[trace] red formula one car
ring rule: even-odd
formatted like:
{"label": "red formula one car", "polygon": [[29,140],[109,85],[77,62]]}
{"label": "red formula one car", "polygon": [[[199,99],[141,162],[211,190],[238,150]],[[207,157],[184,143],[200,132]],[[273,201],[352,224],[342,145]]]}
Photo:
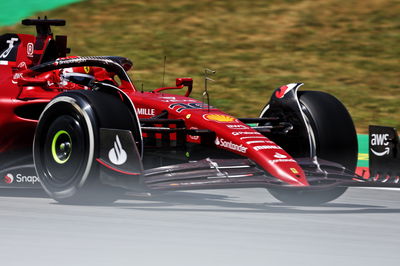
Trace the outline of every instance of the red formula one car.
{"label": "red formula one car", "polygon": [[[267,188],[277,199],[292,204],[317,204],[330,201],[338,197],[350,186],[397,186],[394,182],[388,181],[384,183],[365,180],[354,174],[357,158],[357,141],[355,129],[351,118],[344,106],[334,97],[324,92],[312,91],[298,91],[301,83],[288,84],[274,91],[269,102],[257,118],[235,118],[203,102],[189,97],[193,83],[191,78],[177,78],[175,87],[158,88],[150,92],[141,92],[136,89],[126,71],[132,67],[131,60],[121,57],[67,57],[66,35],[53,37],[50,27],[66,25],[64,20],[24,20],[22,24],[36,26],[37,36],[21,34],[5,34],[0,37],[0,175],[4,177],[0,183],[3,188],[18,188],[41,187],[55,200],[66,203],[85,202],[112,202],[127,190],[151,191],[259,187]],[[187,88],[184,96],[167,94],[166,90]]]}

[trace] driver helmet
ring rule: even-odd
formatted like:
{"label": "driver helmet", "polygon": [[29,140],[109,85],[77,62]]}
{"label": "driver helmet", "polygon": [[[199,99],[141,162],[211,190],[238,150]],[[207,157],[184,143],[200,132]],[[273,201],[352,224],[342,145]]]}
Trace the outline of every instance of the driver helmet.
{"label": "driver helmet", "polygon": [[63,69],[61,73],[60,74],[60,81],[61,79],[60,85],[66,88],[67,89],[82,89],[82,87],[85,89],[89,89],[85,86],[81,85],[71,82],[70,83],[69,77],[73,75],[74,77],[75,78],[80,76],[82,79],[87,78],[94,79],[94,72],[93,67],[87,66],[80,66],[78,67],[72,67]]}

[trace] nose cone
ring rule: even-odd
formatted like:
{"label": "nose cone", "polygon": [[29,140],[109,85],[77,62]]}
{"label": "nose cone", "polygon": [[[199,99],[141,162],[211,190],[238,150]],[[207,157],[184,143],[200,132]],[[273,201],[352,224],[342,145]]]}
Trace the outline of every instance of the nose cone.
{"label": "nose cone", "polygon": [[[282,149],[277,149],[275,150],[269,150],[262,152],[256,151],[251,154],[252,160],[254,160],[270,174],[278,179],[283,181],[291,185],[296,186],[310,186],[307,180],[303,170],[293,158],[287,153]],[[253,148],[250,152],[256,149]]]}
{"label": "nose cone", "polygon": [[250,126],[231,116],[214,109],[210,112],[206,112],[202,109],[193,109],[194,107],[199,108],[203,105],[199,103],[190,103],[188,104],[174,103],[168,107],[176,112],[177,117],[183,117],[188,128],[193,127],[200,129],[207,129],[217,133],[214,141],[215,147],[249,158],[263,168],[268,175],[271,175],[289,185],[298,186],[309,186],[303,170],[291,156],[277,144],[269,139],[264,135],[254,129]]}
{"label": "nose cone", "polygon": [[240,125],[241,129],[237,129],[239,125],[235,125],[236,130],[230,130],[222,136],[217,136],[214,142],[217,147],[227,149],[248,157],[259,165],[269,174],[290,185],[297,186],[309,186],[309,184],[303,170],[293,158],[288,153],[275,143],[256,131],[255,131],[246,125]]}
{"label": "nose cone", "polygon": [[292,165],[288,166],[289,165],[275,166],[277,165],[272,166],[273,168],[276,172],[274,173],[270,173],[272,174],[279,179],[285,182],[294,186],[309,186],[309,184],[307,180],[303,171],[297,163],[292,163]]}

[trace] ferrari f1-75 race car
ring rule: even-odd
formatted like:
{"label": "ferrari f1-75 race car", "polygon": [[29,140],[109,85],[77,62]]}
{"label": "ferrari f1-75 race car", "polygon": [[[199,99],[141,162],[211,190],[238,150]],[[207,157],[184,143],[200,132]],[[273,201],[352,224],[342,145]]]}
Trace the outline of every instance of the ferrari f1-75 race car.
{"label": "ferrari f1-75 race car", "polygon": [[[266,188],[276,198],[289,204],[318,204],[336,199],[350,186],[398,186],[394,181],[367,180],[355,174],[358,150],[356,132],[349,113],[340,101],[327,93],[316,91],[298,91],[303,83],[292,83],[275,90],[258,118],[237,118],[227,114],[203,101],[189,98],[193,82],[191,78],[176,78],[176,87],[162,87],[146,93],[136,89],[127,72],[133,65],[128,58],[113,56],[81,57],[68,55],[67,36],[53,36],[50,26],[64,26],[65,20],[28,19],[21,22],[25,25],[36,26],[37,36],[22,34],[4,34],[0,38],[0,174],[4,177],[0,183],[1,188],[22,188],[41,187],[55,200],[66,203],[112,202],[127,190],[154,192],[158,191],[257,187]],[[185,96],[165,93],[167,89],[185,89]]]}

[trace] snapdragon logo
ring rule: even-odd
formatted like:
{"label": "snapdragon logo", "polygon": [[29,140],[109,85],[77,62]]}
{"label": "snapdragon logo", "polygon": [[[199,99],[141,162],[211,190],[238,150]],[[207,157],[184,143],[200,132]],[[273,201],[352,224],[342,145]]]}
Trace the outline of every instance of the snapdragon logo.
{"label": "snapdragon logo", "polygon": [[14,179],[14,176],[10,173],[6,174],[6,175],[3,180],[4,180],[5,183],[9,184],[13,183]]}
{"label": "snapdragon logo", "polygon": [[39,182],[39,178],[36,176],[27,176],[17,173],[14,178],[14,175],[10,173],[9,173],[3,178],[4,182],[8,184],[17,183],[29,183],[34,184],[38,182]]}
{"label": "snapdragon logo", "polygon": [[222,138],[218,138],[218,136],[215,140],[215,144],[218,146],[227,148],[233,150],[243,153],[246,153],[247,149],[247,148],[240,144],[241,145],[234,144],[234,143],[230,141],[226,141]]}

